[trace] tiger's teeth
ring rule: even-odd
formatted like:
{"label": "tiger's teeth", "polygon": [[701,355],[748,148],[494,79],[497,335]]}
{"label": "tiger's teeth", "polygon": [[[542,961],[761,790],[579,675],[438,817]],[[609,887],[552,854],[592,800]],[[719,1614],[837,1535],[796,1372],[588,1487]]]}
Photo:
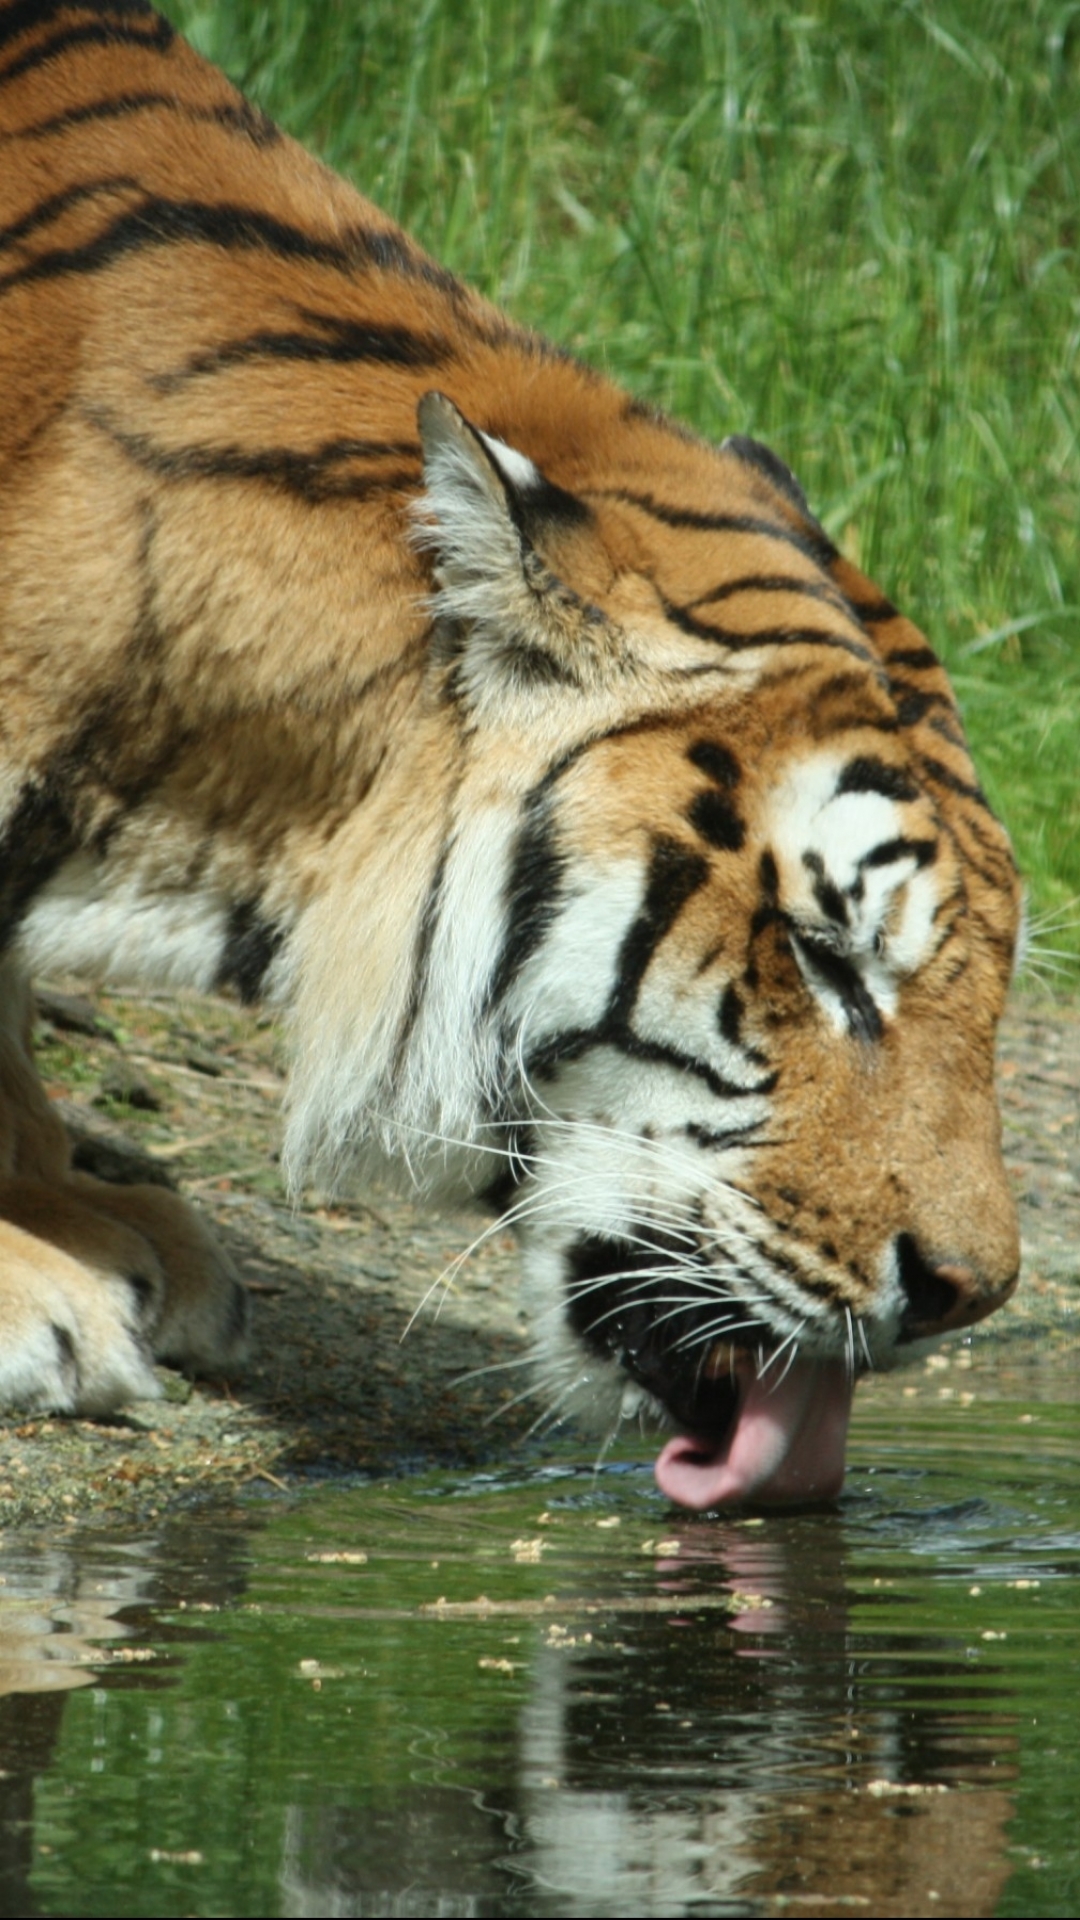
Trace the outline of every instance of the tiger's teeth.
{"label": "tiger's teeth", "polygon": [[724,1377],[733,1380],[739,1367],[740,1357],[739,1350],[729,1342],[718,1341],[711,1350],[702,1369],[702,1378],[714,1380]]}

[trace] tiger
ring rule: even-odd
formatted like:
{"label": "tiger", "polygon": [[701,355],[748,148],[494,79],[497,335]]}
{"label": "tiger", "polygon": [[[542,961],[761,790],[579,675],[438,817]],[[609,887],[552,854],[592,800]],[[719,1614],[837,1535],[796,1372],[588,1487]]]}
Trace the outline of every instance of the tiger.
{"label": "tiger", "polygon": [[999,1308],[1016,1286],[1020,1251],[994,1088],[994,1041],[1021,935],[1022,891],[1008,838],[979,787],[948,677],[925,638],[829,538],[783,459],[745,434],[713,445],[495,309],[268,119],[143,0],[4,0],[0,29],[0,1405],[87,1414],[157,1392],[156,1359],[206,1370],[237,1363],[245,1338],[244,1293],[230,1259],[186,1201],[157,1187],[106,1185],[81,1167],[33,1065],[31,980],[61,969],[97,982],[232,993],[279,1016],[290,1048],[282,1159],[290,1188],[390,1171],[433,1194],[490,1202],[517,1234],[541,1400],[550,1415],[603,1432],[660,1429],[655,1477],[668,1499],[692,1509],[830,1501],[841,1491],[854,1383]]}

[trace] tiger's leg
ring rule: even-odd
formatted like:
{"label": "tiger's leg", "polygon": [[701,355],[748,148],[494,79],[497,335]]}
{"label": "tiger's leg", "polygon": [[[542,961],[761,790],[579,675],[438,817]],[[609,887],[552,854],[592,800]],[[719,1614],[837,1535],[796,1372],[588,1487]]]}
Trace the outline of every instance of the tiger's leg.
{"label": "tiger's leg", "polygon": [[32,998],[28,984],[10,960],[0,961],[0,1405],[97,1413],[158,1391],[151,1355],[204,1369],[236,1362],[243,1350],[246,1297],[228,1258],[186,1203],[163,1188],[115,1186],[72,1171],[67,1134],[41,1088],[31,1054]]}

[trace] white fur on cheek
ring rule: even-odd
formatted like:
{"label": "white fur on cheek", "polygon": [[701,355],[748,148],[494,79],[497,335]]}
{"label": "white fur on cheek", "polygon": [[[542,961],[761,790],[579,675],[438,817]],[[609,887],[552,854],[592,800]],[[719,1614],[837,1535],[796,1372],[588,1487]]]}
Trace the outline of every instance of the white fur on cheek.
{"label": "white fur on cheek", "polygon": [[600,1020],[614,988],[618,958],[627,930],[639,912],[645,884],[645,870],[640,860],[624,860],[591,873],[568,894],[538,951],[529,958],[510,1000],[511,1009],[519,1018],[527,1047],[535,1045],[550,1034],[573,1027],[591,1028]]}
{"label": "white fur on cheek", "polygon": [[[762,1071],[739,1045],[725,1040],[719,1025],[721,991],[712,975],[685,978],[660,964],[647,971],[638,993],[632,1021],[633,1032],[641,1039],[664,1045],[675,1040],[680,1050],[692,1059],[700,1062],[732,1086],[752,1092],[762,1080]],[[723,1102],[725,1109],[741,1110],[745,1102]]]}
{"label": "white fur on cheek", "polygon": [[484,1018],[484,1003],[505,915],[504,894],[511,844],[517,825],[516,811],[511,804],[481,807],[459,822],[452,834],[426,967],[426,988],[405,1068],[414,1110],[427,1109],[433,1129],[458,1142],[475,1138],[478,1103],[493,1089],[498,1071],[493,1024]]}

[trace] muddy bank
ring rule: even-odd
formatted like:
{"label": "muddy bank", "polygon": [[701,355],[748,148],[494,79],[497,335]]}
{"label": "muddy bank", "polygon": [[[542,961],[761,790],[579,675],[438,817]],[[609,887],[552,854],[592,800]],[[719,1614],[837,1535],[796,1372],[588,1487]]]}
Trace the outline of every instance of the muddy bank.
{"label": "muddy bank", "polygon": [[[47,1084],[83,1140],[86,1159],[108,1177],[165,1178],[201,1205],[226,1241],[253,1296],[253,1340],[249,1367],[236,1380],[192,1382],[161,1369],[162,1400],[140,1403],[117,1421],[13,1419],[0,1423],[0,1526],[118,1514],[145,1514],[213,1492],[284,1485],[320,1472],[377,1474],[410,1465],[504,1457],[543,1412],[525,1393],[527,1335],[517,1309],[515,1245],[482,1215],[437,1213],[375,1190],[344,1204],[312,1193],[295,1213],[283,1200],[277,1164],[282,1075],[273,1027],[225,1003],[102,994],[91,1007],[64,981],[44,996],[39,1055]],[[990,1353],[1035,1340],[1069,1341],[1076,1332],[1080,1299],[1080,1003],[1017,1000],[1002,1035],[1001,1066],[1007,1154],[1020,1201],[1026,1276],[1018,1301],[975,1335]]]}

